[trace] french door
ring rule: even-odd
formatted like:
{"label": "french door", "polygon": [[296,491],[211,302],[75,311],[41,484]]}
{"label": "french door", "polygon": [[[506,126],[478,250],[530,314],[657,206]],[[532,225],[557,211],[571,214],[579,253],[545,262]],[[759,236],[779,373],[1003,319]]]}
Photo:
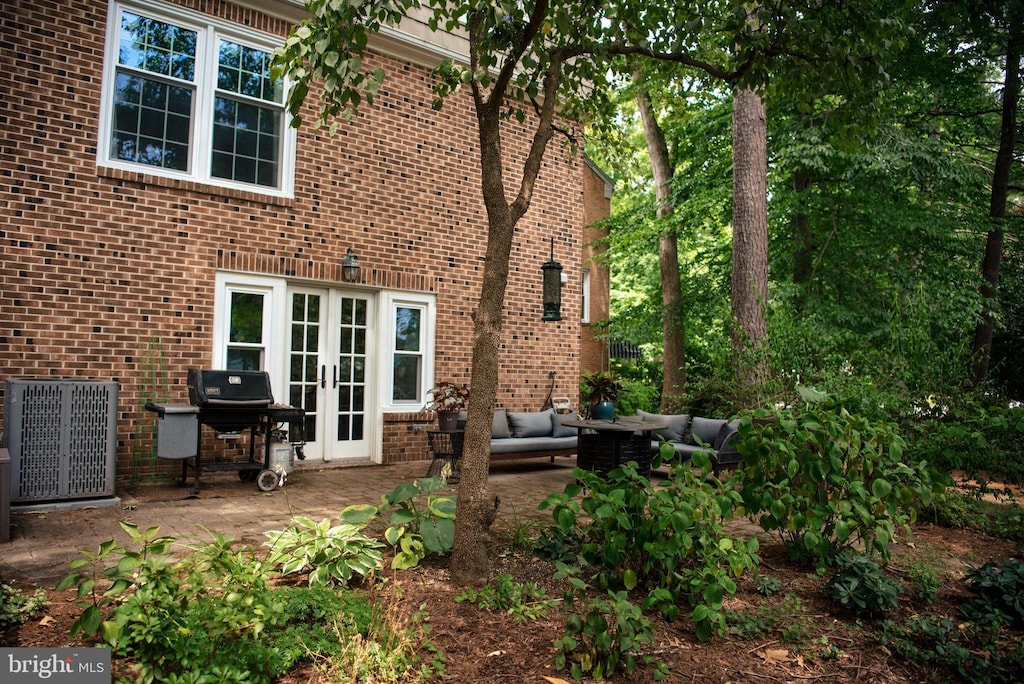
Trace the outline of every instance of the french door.
{"label": "french door", "polygon": [[377,364],[374,323],[374,299],[366,294],[334,288],[328,289],[293,286],[288,289],[289,348],[288,379],[289,403],[305,410],[305,453],[307,460],[366,459],[372,457],[372,445],[377,442],[372,411],[374,403],[372,378]]}

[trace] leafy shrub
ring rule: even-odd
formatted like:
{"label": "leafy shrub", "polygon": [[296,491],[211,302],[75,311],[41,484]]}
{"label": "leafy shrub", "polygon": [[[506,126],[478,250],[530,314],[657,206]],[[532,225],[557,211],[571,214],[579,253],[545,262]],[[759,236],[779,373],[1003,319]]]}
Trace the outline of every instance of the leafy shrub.
{"label": "leafy shrub", "polygon": [[710,463],[705,454],[694,459],[702,469],[700,477],[689,467],[672,467],[667,478],[654,485],[628,464],[603,476],[579,469],[573,472],[578,481],[568,484],[562,494],[550,494],[540,507],[551,508],[555,526],[551,538],[580,538],[579,560],[595,570],[593,580],[601,590],[647,590],[644,607],[658,609],[668,620],[677,617],[679,602],[690,602],[698,637],[705,641],[716,629],[725,627],[720,608],[725,595],[736,593],[735,578],[757,565],[757,538],[748,541],[731,539],[724,531],[723,521],[731,518],[740,498],[736,492],[710,477]]}
{"label": "leafy shrub", "polygon": [[535,583],[514,581],[509,573],[495,577],[492,584],[479,588],[468,588],[454,598],[456,602],[468,601],[482,609],[503,611],[509,614],[516,622],[521,624],[539,619],[547,619],[548,611],[558,605],[559,601],[548,598],[546,590]]}
{"label": "leafy shrub", "polygon": [[[84,557],[71,562],[72,573],[58,584],[58,591],[75,586],[85,612],[73,625],[71,633],[99,634],[115,654],[133,659],[141,681],[171,681],[187,674],[186,681],[226,681],[267,682],[277,673],[274,668],[280,660],[277,650],[264,644],[262,633],[281,626],[285,619],[281,604],[268,585],[269,570],[249,548],[233,549],[229,538],[220,535],[177,562],[168,555],[176,540],[159,534],[157,526],[141,531],[133,524],[120,522],[131,541],[131,547],[120,547],[114,539],[103,543],[97,553],[82,552]],[[103,593],[96,588],[100,574],[112,583]],[[90,565],[92,573],[76,572]],[[100,570],[116,557],[117,563]]]}
{"label": "leafy shrub", "polygon": [[977,594],[961,607],[963,614],[971,620],[984,626],[995,626],[1012,625],[1018,627],[1024,626],[1024,562],[1016,559],[989,561],[979,568],[972,568],[965,577],[971,591]]}
{"label": "leafy shrub", "polygon": [[962,405],[951,407],[933,419],[921,421],[915,425],[913,444],[915,451],[928,458],[935,466],[948,471],[963,470],[970,479],[980,476],[1002,479],[1007,482],[1016,483],[1024,481],[1024,461],[1018,457],[1024,449],[1024,407],[1010,407],[985,405],[967,398]]}
{"label": "leafy shrub", "polygon": [[428,554],[443,554],[450,551],[454,542],[456,507],[455,497],[435,494],[447,485],[441,477],[418,478],[415,482],[400,484],[390,492],[382,496],[380,505],[376,507],[368,504],[348,506],[341,513],[341,519],[349,524],[363,525],[376,518],[386,521],[385,540],[397,549],[391,565],[392,569],[406,569],[414,567]]}
{"label": "leafy shrub", "polygon": [[333,526],[328,518],[317,523],[306,517],[294,516],[290,527],[279,531],[267,531],[269,554],[266,562],[283,574],[308,573],[308,585],[335,585],[346,586],[355,577],[363,577],[374,574],[384,561],[381,552],[383,544],[363,534],[361,526],[345,523]]}
{"label": "leafy shrub", "polygon": [[654,665],[653,677],[657,680],[662,679],[668,673],[665,664],[655,663],[652,656],[642,656],[638,663],[637,648],[653,644],[653,627],[639,607],[630,602],[625,591],[608,591],[606,595],[587,599],[591,588],[577,575],[577,569],[559,562],[556,578],[569,580],[569,587],[565,596],[565,605],[571,612],[566,621],[564,635],[553,643],[556,649],[555,664],[557,670],[569,669],[571,676],[580,680],[585,674],[598,681],[620,670],[631,674],[638,664]]}
{"label": "leafy shrub", "polygon": [[31,595],[27,595],[5,583],[0,583],[0,631],[22,624],[40,613],[49,603],[46,593],[43,589],[36,589]]}
{"label": "leafy shrub", "polygon": [[881,644],[912,662],[927,664],[935,672],[935,678],[939,680],[939,668],[947,671],[961,680],[981,684],[1016,684],[1024,679],[1024,644],[1000,642],[989,638],[978,639],[969,627],[961,628],[947,618],[912,616],[904,627],[886,619],[883,623],[879,639]]}
{"label": "leafy shrub", "polygon": [[885,576],[878,564],[866,556],[847,552],[836,556],[834,570],[824,588],[831,599],[856,615],[862,617],[874,617],[896,608],[901,589],[899,583]]}
{"label": "leafy shrub", "polygon": [[934,603],[938,596],[940,585],[939,578],[934,569],[927,565],[919,563],[910,566],[908,570],[908,577],[915,596],[918,600],[927,605]]}
{"label": "leafy shrub", "polygon": [[769,634],[779,632],[783,642],[799,641],[799,634],[809,632],[809,618],[800,615],[805,610],[799,596],[787,593],[777,606],[769,607],[766,601],[761,601],[756,609],[739,611],[726,609],[724,613],[727,626],[726,633],[744,640],[751,640]]}
{"label": "leafy shrub", "polygon": [[777,531],[784,543],[813,559],[820,571],[825,569],[838,553],[862,543],[871,555],[877,553],[886,562],[897,525],[905,526],[914,521],[921,506],[928,505],[946,485],[949,478],[922,461],[911,465],[904,462],[905,444],[891,424],[874,422],[842,410],[810,406],[804,410],[757,410],[741,417],[737,446],[746,464],[737,473],[747,514],[759,515],[762,529]]}

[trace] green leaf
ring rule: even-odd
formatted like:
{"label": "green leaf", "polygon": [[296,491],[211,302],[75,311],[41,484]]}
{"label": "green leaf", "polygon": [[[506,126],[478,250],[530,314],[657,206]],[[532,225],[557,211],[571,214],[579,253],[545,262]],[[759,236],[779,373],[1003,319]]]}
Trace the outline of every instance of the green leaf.
{"label": "green leaf", "polygon": [[871,485],[871,489],[874,496],[878,498],[883,499],[887,497],[891,491],[892,487],[889,482],[881,478],[876,478]]}

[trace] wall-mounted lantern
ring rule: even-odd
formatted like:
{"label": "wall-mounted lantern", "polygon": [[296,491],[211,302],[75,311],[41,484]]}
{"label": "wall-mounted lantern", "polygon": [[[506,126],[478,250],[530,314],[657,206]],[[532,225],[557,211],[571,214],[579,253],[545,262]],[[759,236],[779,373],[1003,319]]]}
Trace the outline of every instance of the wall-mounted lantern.
{"label": "wall-mounted lantern", "polygon": [[353,249],[349,247],[345,256],[342,261],[342,277],[345,283],[355,283],[360,281],[360,265]]}
{"label": "wall-mounted lantern", "polygon": [[562,276],[562,265],[553,259],[553,238],[551,238],[551,255],[550,260],[542,265],[543,281],[543,310],[542,321],[559,321],[563,319],[560,314],[561,302]]}

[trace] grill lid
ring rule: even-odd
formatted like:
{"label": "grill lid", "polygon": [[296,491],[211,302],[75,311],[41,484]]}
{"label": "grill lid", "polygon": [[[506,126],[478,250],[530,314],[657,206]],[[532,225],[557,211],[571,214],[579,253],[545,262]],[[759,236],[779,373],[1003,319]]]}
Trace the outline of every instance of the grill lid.
{"label": "grill lid", "polygon": [[266,407],[274,402],[268,373],[264,371],[238,371],[194,369],[188,371],[187,382],[190,404],[202,407]]}

